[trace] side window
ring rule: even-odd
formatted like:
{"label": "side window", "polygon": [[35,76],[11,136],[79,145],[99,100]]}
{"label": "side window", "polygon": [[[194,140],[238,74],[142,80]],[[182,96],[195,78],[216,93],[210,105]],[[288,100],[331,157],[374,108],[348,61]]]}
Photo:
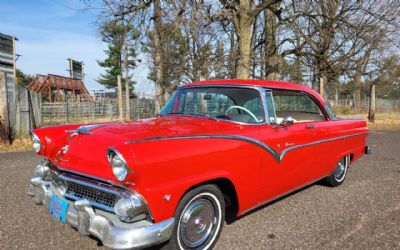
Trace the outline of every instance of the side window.
{"label": "side window", "polygon": [[296,91],[289,91],[275,90],[277,91],[272,91],[273,95],[274,102],[276,114],[277,123],[280,123],[285,116],[289,116],[293,118],[295,122],[304,122],[319,121],[326,120],[324,114],[318,104],[308,95],[302,92]]}
{"label": "side window", "polygon": [[[184,92],[179,97],[179,107],[178,112],[182,113],[195,114],[199,114],[210,115],[215,116],[221,113],[224,113],[228,107],[234,105],[233,101],[227,96],[222,94],[210,93]],[[237,110],[235,110],[231,113],[237,113]]]}
{"label": "side window", "polygon": [[264,120],[264,115],[262,103],[260,99],[260,97],[255,97],[257,98],[254,98],[245,102],[243,106],[245,108],[252,112],[259,120]]}

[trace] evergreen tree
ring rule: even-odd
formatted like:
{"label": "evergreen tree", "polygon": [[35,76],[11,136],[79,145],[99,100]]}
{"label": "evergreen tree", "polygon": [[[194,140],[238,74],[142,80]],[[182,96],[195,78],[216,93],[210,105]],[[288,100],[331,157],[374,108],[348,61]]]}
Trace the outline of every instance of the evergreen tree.
{"label": "evergreen tree", "polygon": [[27,74],[23,73],[20,69],[16,69],[16,72],[17,84],[20,86],[26,87],[33,81],[34,77],[34,76]]}
{"label": "evergreen tree", "polygon": [[[108,56],[103,61],[97,60],[98,64],[105,69],[105,73],[100,75],[100,76],[96,81],[104,86],[109,89],[117,89],[117,76],[121,74],[122,83],[125,81],[123,71],[123,57],[125,52],[124,48],[125,36],[129,37],[128,38],[128,63],[129,69],[133,69],[136,65],[136,56],[137,56],[134,44],[138,37],[138,33],[131,24],[126,25],[122,25],[116,22],[117,21],[113,21],[104,24],[101,28],[100,33],[103,42],[108,43],[107,48],[105,52]],[[130,88],[133,92],[135,82],[130,79]]]}

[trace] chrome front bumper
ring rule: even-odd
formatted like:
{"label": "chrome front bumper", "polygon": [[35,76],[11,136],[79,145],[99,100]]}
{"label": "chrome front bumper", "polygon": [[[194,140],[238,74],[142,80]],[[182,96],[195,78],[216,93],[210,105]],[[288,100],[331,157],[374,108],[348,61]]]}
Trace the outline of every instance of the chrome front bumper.
{"label": "chrome front bumper", "polygon": [[[174,225],[174,217],[158,223],[152,223],[145,220],[129,224],[126,222],[124,227],[115,225],[111,220],[104,215],[97,213],[87,200],[79,200],[74,202],[68,201],[70,203],[68,207],[66,218],[66,222],[78,230],[81,235],[93,235],[101,241],[105,247],[113,249],[132,249],[148,247],[153,245],[157,245],[170,239]],[[53,194],[62,197],[56,190],[52,188],[50,183],[44,180],[40,177],[35,177],[31,179],[27,194],[33,198],[36,204],[40,205],[44,204],[48,205]]]}

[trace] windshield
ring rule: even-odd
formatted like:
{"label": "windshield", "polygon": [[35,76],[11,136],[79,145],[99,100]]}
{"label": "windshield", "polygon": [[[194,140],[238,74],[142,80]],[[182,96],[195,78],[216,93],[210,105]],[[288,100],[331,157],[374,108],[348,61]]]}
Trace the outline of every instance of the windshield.
{"label": "windshield", "polygon": [[218,119],[222,119],[245,123],[259,123],[264,122],[264,111],[259,91],[255,89],[247,88],[221,87],[189,87],[178,89],[161,111],[159,115],[187,115],[204,116]]}

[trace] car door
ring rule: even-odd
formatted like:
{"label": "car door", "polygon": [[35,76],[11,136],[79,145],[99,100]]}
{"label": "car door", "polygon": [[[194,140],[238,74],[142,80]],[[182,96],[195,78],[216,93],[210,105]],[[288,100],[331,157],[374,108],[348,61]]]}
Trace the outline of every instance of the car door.
{"label": "car door", "polygon": [[[263,161],[265,199],[269,200],[315,181],[318,177],[315,170],[319,165],[324,156],[318,153],[318,145],[313,145],[318,139],[318,123],[325,121],[326,119],[319,104],[312,97],[301,91],[265,90],[265,98],[270,124],[261,126],[261,139],[263,143],[272,149],[272,153],[268,154],[264,154]],[[284,116],[292,116],[295,122],[291,125],[281,125]],[[271,157],[274,153],[275,157]]]}

